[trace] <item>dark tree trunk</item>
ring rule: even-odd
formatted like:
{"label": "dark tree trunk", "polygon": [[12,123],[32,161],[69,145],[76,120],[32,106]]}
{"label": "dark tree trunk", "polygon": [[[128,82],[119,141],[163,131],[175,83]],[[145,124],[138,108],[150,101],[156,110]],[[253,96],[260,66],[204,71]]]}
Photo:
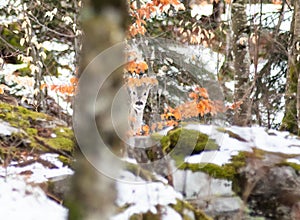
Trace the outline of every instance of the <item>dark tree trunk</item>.
{"label": "dark tree trunk", "polygon": [[244,0],[236,0],[232,5],[232,18],[233,40],[234,68],[235,76],[235,83],[234,100],[235,102],[242,101],[243,103],[240,109],[237,109],[234,114],[234,119],[233,124],[241,126],[245,126],[249,125],[250,121],[250,117],[251,103],[249,97],[251,91],[250,90],[249,80],[250,62],[249,50],[248,45],[247,22],[245,7],[248,1]]}

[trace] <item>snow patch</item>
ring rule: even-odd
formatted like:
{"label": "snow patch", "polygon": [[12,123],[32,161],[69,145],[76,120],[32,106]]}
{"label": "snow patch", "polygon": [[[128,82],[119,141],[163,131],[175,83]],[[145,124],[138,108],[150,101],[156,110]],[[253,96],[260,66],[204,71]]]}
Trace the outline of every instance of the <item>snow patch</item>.
{"label": "snow patch", "polygon": [[231,132],[238,137],[232,137],[228,134],[217,130],[214,126],[210,125],[205,125],[189,124],[184,128],[195,130],[207,134],[211,139],[215,140],[220,147],[218,151],[205,151],[198,155],[189,156],[185,160],[185,162],[192,163],[213,163],[218,165],[222,165],[230,162],[231,157],[236,154],[240,151],[247,151],[251,152],[253,148],[258,148],[270,152],[274,152],[288,154],[300,154],[300,140],[294,136],[290,136],[288,132],[281,132],[273,130],[268,130],[262,127],[244,127],[232,126],[225,129]]}
{"label": "snow patch", "polygon": [[[62,162],[58,160],[58,154],[52,154],[48,153],[48,154],[41,155],[41,159],[42,159],[49,162],[57,167],[58,168],[49,168],[38,162],[35,162],[29,165],[22,167],[15,166],[14,162],[7,167],[0,167],[0,176],[14,176],[18,174],[24,173],[25,171],[29,171],[32,173],[26,176],[28,182],[36,183],[40,183],[45,182],[51,179],[57,178],[69,175],[71,175],[75,172],[66,166],[64,166]],[[27,160],[33,159],[31,158],[27,158]]]}
{"label": "snow patch", "polygon": [[27,183],[23,178],[14,176],[4,178],[0,178],[0,198],[1,216],[7,220],[14,220],[18,219],[27,220],[53,219],[58,220],[63,220],[67,219],[68,215],[68,210],[62,206],[49,199],[41,189],[32,185]]}
{"label": "snow patch", "polygon": [[[152,182],[148,183],[140,179],[141,183],[136,183],[136,184],[125,182],[117,182],[116,186],[118,193],[118,197],[115,203],[120,207],[127,205],[131,205],[125,211],[111,218],[111,220],[122,220],[127,219],[134,214],[145,213],[149,211],[155,214],[159,211],[156,208],[157,205],[166,206],[170,204],[176,204],[176,199],[182,199],[182,195],[174,190],[174,188],[168,185],[164,184],[160,182]],[[122,174],[123,180],[126,181],[132,180],[138,178],[140,178],[125,170]]]}
{"label": "snow patch", "polygon": [[0,135],[9,136],[13,133],[19,133],[20,131],[20,130],[16,128],[11,126],[9,123],[2,120],[0,120]]}

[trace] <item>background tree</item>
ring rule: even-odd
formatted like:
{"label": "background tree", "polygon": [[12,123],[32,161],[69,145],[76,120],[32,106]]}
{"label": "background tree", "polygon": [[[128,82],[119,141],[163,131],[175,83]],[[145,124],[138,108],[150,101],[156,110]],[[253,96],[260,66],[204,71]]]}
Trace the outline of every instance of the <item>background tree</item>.
{"label": "background tree", "polygon": [[299,79],[300,67],[300,55],[299,57],[300,51],[300,5],[299,1],[294,1],[294,7],[293,20],[291,25],[291,29],[292,35],[289,48],[288,65],[287,82],[286,86],[285,113],[284,120],[283,118],[281,129],[289,131],[295,134],[299,134],[300,130],[299,131],[300,125],[300,85]]}
{"label": "background tree", "polygon": [[[27,100],[30,104],[34,105],[37,110],[45,112],[49,107],[47,101],[47,90],[58,89],[58,87],[51,87],[51,85],[43,86],[46,85],[45,76],[52,76],[58,77],[62,71],[69,71],[69,77],[75,76],[76,69],[80,54],[81,36],[81,31],[79,27],[78,13],[81,6],[81,1],[33,1],[35,2],[25,0],[19,1],[8,1],[0,10],[0,14],[6,18],[3,25],[0,30],[1,34],[0,41],[0,58],[7,63],[22,63],[28,65],[18,71],[18,75],[23,76],[32,77],[34,84],[30,93],[23,97],[19,97]],[[10,85],[10,93],[19,96],[18,90],[25,89],[17,83]],[[9,84],[4,76],[0,83]],[[61,88],[59,92],[64,97],[64,92]]]}
{"label": "background tree", "polygon": [[249,44],[248,40],[249,40],[247,20],[246,9],[246,4],[249,3],[245,0],[237,0],[232,3],[232,12],[233,48],[234,71],[235,89],[234,94],[234,98],[235,102],[242,101],[240,108],[235,110],[233,124],[241,126],[245,126],[249,124],[251,115],[251,102],[249,96],[251,92],[249,83],[250,65]]}

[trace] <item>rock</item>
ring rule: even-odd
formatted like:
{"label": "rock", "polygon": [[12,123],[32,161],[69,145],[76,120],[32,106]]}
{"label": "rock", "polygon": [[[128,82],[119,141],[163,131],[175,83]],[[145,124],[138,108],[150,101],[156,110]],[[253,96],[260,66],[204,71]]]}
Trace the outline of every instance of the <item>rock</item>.
{"label": "rock", "polygon": [[275,166],[266,171],[266,175],[261,176],[252,191],[249,197],[249,206],[253,211],[254,214],[258,214],[270,218],[275,219],[290,220],[295,219],[295,216],[299,215],[300,189],[300,178],[299,174],[292,168],[288,166]]}
{"label": "rock", "polygon": [[193,172],[190,170],[177,170],[174,174],[174,186],[175,190],[181,192],[185,197],[189,201],[196,207],[202,209],[206,214],[215,218],[218,217],[230,217],[230,219],[238,219],[241,207],[243,203],[241,199],[232,191],[232,182],[228,180],[222,179],[217,179],[212,177],[205,173],[201,172]]}

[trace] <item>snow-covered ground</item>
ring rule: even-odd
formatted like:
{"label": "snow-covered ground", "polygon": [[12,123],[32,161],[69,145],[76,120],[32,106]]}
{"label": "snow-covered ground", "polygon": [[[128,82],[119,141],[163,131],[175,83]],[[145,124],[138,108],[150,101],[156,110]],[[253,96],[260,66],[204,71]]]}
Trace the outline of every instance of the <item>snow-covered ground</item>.
{"label": "snow-covered ground", "polygon": [[[130,218],[133,214],[146,213],[149,211],[155,214],[159,212],[156,207],[158,205],[163,206],[163,213],[165,213],[163,217],[164,220],[169,219],[176,220],[181,218],[179,214],[175,210],[167,206],[170,204],[175,204],[177,203],[176,199],[183,199],[182,195],[174,190],[174,188],[161,182],[146,182],[129,172],[125,171],[122,174],[122,180],[124,181],[117,182],[117,186],[118,196],[116,204],[120,207],[130,204],[130,207],[123,212],[111,218],[111,220],[125,220]],[[137,181],[136,177],[139,178],[139,183],[133,185],[132,181]]]}
{"label": "snow-covered ground", "polygon": [[[300,164],[300,141],[299,137],[290,135],[288,132],[281,132],[274,130],[270,130],[260,127],[243,127],[231,126],[225,128],[226,132],[224,130],[211,125],[189,124],[184,127],[187,129],[196,130],[206,134],[217,143],[221,148],[217,151],[205,151],[198,155],[189,156],[185,158],[185,162],[197,164],[213,163],[221,166],[229,162],[233,155],[237,155],[241,151],[245,151],[252,152],[254,147],[269,152],[280,153],[290,158],[285,160],[288,162]],[[124,220],[129,219],[129,216],[135,213],[146,213],[149,211],[155,213],[157,212],[155,205],[162,205],[164,212],[163,219],[177,220],[182,218],[176,211],[168,205],[176,203],[176,199],[183,199],[182,195],[171,187],[162,182],[147,183],[139,178],[139,183],[133,184],[132,182],[137,182],[137,177],[125,171],[122,175],[122,182],[117,182],[118,198],[116,203],[120,207],[130,206],[122,212],[111,219],[114,220]],[[190,192],[191,195],[200,188],[199,195],[205,194],[208,187],[214,187],[214,190],[208,190],[212,193],[229,195],[233,193],[231,190],[231,182],[226,180],[210,179],[206,185],[205,174],[199,173],[198,180],[193,183],[189,182],[185,192]],[[183,185],[186,177],[182,170],[175,170],[173,175],[175,186],[179,189],[184,188]],[[161,135],[166,135],[171,127],[160,132]],[[228,133],[234,134],[235,138],[230,136]],[[124,181],[132,181],[129,184]],[[190,184],[196,184],[195,186]]]}
{"label": "snow-covered ground", "polygon": [[8,177],[9,176],[21,175],[23,173],[30,172],[30,175],[26,176],[26,181],[32,183],[42,183],[52,179],[61,178],[73,174],[73,170],[66,166],[64,166],[62,162],[58,160],[58,154],[48,153],[40,156],[40,159],[44,161],[52,163],[51,164],[51,166],[55,166],[55,168],[52,168],[46,167],[37,160],[34,163],[34,158],[30,157],[27,157],[24,161],[24,162],[28,161],[32,161],[33,162],[28,165],[24,166],[20,166],[20,162],[15,162],[9,163],[11,164],[6,167],[0,167],[0,176]]}
{"label": "snow-covered ground", "polygon": [[10,220],[16,220],[20,219],[25,220],[39,220],[43,219],[48,220],[66,220],[68,215],[68,210],[61,205],[48,198],[45,193],[41,188],[30,183],[28,183],[26,179],[17,175],[12,176],[0,177],[0,211],[1,219]]}
{"label": "snow-covered ground", "polygon": [[227,133],[221,132],[217,130],[217,128],[210,125],[203,125],[189,124],[185,128],[199,131],[206,134],[210,136],[211,139],[215,140],[220,147],[219,151],[210,151],[204,152],[198,155],[194,155],[186,158],[186,162],[191,163],[213,163],[218,165],[222,165],[228,163],[233,155],[235,155],[240,151],[247,151],[251,152],[255,148],[261,149],[268,152],[272,152],[281,153],[289,155],[299,155],[292,159],[292,162],[300,164],[300,140],[298,137],[289,135],[289,132],[281,132],[274,130],[268,130],[262,127],[242,127],[232,126],[227,128],[225,130],[233,133],[243,139],[243,141],[237,139],[232,137]]}
{"label": "snow-covered ground", "polygon": [[[60,204],[48,198],[46,194],[38,185],[38,183],[42,183],[50,180],[54,180],[65,177],[73,174],[73,171],[69,168],[63,165],[57,158],[58,155],[54,154],[44,154],[40,158],[56,166],[56,168],[50,168],[46,167],[39,162],[35,162],[29,165],[21,167],[17,166],[13,161],[8,167],[0,166],[0,215],[6,220],[15,220],[19,219],[26,220],[38,220],[42,219],[51,220],[66,220],[68,216],[68,210]],[[33,158],[26,158],[29,160]]]}

